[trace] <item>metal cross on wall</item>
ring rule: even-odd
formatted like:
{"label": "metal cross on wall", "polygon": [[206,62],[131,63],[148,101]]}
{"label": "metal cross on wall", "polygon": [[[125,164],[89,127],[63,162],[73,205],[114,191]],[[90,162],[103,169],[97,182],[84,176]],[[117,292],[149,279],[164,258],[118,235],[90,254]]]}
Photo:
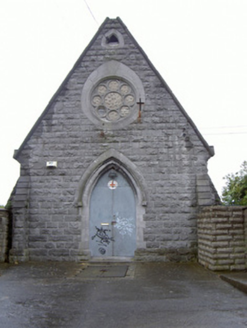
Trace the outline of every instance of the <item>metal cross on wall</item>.
{"label": "metal cross on wall", "polygon": [[141,101],[141,98],[139,98],[139,102],[136,103],[139,105],[139,111],[138,118],[140,121],[141,117],[141,113],[142,105],[144,105],[144,102]]}

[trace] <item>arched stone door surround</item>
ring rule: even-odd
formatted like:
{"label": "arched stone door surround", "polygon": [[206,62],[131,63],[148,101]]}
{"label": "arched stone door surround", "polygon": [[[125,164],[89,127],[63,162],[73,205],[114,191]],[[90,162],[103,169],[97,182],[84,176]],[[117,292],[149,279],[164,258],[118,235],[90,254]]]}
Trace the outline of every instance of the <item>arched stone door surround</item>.
{"label": "arched stone door surround", "polygon": [[143,220],[143,216],[147,202],[145,190],[145,182],[143,177],[136,166],[124,155],[114,149],[110,149],[97,158],[88,168],[83,175],[80,180],[75,200],[75,206],[79,207],[79,211],[81,218],[81,239],[80,250],[84,257],[90,258],[91,255],[89,249],[89,230],[90,208],[90,199],[92,191],[98,180],[104,173],[112,169],[120,172],[131,185],[136,198],[136,245],[137,249],[146,248],[146,244],[143,239],[143,230],[145,226],[145,222]]}

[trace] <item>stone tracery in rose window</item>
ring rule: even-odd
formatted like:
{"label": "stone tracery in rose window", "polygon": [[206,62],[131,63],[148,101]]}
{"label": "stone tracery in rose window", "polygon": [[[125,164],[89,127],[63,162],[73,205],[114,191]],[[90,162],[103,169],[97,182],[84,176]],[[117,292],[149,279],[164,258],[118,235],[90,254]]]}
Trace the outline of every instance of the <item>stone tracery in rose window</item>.
{"label": "stone tracery in rose window", "polygon": [[133,89],[130,84],[125,81],[120,80],[116,79],[107,79],[97,84],[93,91],[91,98],[91,103],[93,107],[94,116],[95,115],[103,121],[110,122],[119,121],[129,116],[133,113],[135,102],[135,95]]}

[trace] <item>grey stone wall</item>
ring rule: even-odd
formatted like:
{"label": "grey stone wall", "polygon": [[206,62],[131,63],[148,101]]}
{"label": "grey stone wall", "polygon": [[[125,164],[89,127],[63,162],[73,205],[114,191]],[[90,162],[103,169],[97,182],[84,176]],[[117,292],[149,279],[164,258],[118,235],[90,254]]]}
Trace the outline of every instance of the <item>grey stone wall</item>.
{"label": "grey stone wall", "polygon": [[[86,222],[85,205],[75,200],[81,180],[88,168],[103,154],[112,149],[126,157],[133,165],[145,184],[146,203],[140,204],[143,222],[140,235],[142,239],[136,252],[136,260],[186,260],[194,258],[197,252],[197,230],[196,217],[201,205],[214,204],[217,197],[207,174],[207,161],[211,156],[190,122],[181,110],[178,104],[151,64],[123,26],[116,20],[109,20],[96,36],[58,91],[16,155],[16,159],[21,163],[21,175],[16,187],[16,192],[13,198],[14,232],[11,260],[78,260],[88,258],[87,240],[85,236]],[[83,87],[90,74],[103,64],[110,60],[119,61],[135,72],[142,82],[145,92],[145,104],[143,108],[141,120],[136,120],[126,126],[113,130],[109,128],[105,129],[92,123],[87,117],[81,107],[81,95]],[[102,46],[102,39],[107,32],[115,27],[123,36],[124,46],[110,50]],[[46,168],[46,161],[57,161],[57,168]],[[124,162],[118,164],[125,166]]]}
{"label": "grey stone wall", "polygon": [[237,206],[213,206],[204,208],[198,217],[198,257],[199,263],[208,268],[215,271],[218,270],[243,270],[247,268],[247,236],[246,232],[247,220],[247,210],[245,207]]}
{"label": "grey stone wall", "polygon": [[8,242],[9,224],[9,215],[8,211],[4,209],[0,209],[0,262],[4,262],[7,260],[8,248]]}

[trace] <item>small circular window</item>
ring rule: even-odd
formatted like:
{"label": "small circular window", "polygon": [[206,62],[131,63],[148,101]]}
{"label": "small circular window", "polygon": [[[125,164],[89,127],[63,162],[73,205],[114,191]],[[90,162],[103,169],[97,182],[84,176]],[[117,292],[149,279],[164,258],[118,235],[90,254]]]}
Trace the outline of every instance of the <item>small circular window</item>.
{"label": "small circular window", "polygon": [[136,101],[135,96],[134,90],[128,82],[114,78],[106,79],[98,83],[93,90],[91,97],[91,102],[93,114],[97,117],[102,121],[107,122],[113,122],[120,121],[132,115]]}

